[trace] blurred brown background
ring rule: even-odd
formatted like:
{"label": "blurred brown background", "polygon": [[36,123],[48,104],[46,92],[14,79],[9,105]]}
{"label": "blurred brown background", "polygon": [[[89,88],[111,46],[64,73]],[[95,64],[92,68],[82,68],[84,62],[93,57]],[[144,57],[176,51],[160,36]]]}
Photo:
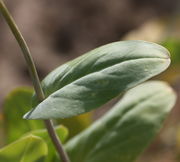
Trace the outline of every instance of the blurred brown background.
{"label": "blurred brown background", "polygon": [[[21,0],[6,0],[7,5],[16,21],[26,40],[30,48],[36,63],[41,79],[49,72],[59,65],[84,53],[96,47],[107,43],[124,39],[141,39],[153,41],[160,43],[169,38],[180,39],[180,0],[113,0],[109,1],[99,0],[74,0],[31,0],[27,1]],[[25,63],[21,55],[21,52],[15,40],[6,24],[0,15],[0,105],[2,105],[4,97],[13,89],[18,86],[27,85],[31,85],[31,83]],[[150,149],[146,152],[140,161],[149,162],[169,162],[178,161],[178,156],[179,152],[177,144],[178,125],[180,122],[179,112],[180,114],[178,103],[172,114],[167,122],[165,131],[162,132]],[[178,94],[180,91],[180,63],[175,65],[169,70],[158,78],[169,81]]]}

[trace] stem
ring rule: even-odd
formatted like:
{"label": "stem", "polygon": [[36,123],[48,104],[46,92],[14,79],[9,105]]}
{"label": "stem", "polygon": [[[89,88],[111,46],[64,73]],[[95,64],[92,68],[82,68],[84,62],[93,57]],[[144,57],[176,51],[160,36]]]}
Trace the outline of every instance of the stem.
{"label": "stem", "polygon": [[53,128],[53,124],[51,120],[44,120],[45,123],[49,134],[53,140],[51,141],[55,144],[54,145],[56,148],[59,154],[60,156],[61,154],[61,160],[64,162],[70,162],[69,158],[67,154],[63,148],[62,149],[62,144],[58,137],[57,138],[57,134],[56,134],[54,129]]}
{"label": "stem", "polygon": [[4,3],[2,0],[0,0],[0,10],[2,14],[10,28],[16,39],[21,49],[25,59],[28,66],[28,69],[30,73],[33,82],[34,88],[35,90],[39,100],[41,101],[44,100],[45,96],[44,95],[41,87],[40,82],[35,66],[33,59],[32,59],[30,51],[26,43],[26,42],[23,37],[18,28],[9,12]]}
{"label": "stem", "polygon": [[[44,92],[43,92],[39,77],[37,71],[32,57],[29,49],[26,42],[23,37],[18,28],[15,22],[9,12],[7,8],[2,0],[0,0],[0,11],[5,19],[10,28],[18,43],[21,49],[28,67],[29,72],[32,79],[34,88],[39,102],[42,102],[45,98]],[[52,141],[59,155],[62,160],[62,162],[70,162],[70,161],[66,152],[65,152],[60,140],[59,140],[57,135],[54,129],[53,124],[51,120],[44,120],[44,122]]]}

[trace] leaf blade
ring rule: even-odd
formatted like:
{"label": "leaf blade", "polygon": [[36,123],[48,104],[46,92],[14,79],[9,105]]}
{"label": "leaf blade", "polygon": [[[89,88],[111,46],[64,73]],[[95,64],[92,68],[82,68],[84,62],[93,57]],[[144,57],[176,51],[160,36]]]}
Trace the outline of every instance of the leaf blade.
{"label": "leaf blade", "polygon": [[[58,158],[56,152],[56,150],[50,138],[49,139],[49,135],[46,129],[43,129],[39,130],[35,130],[28,133],[29,135],[33,135],[41,138],[45,141],[46,141],[46,143],[48,146],[48,155],[45,159],[44,161],[47,162],[54,161],[56,161],[54,160]],[[68,129],[65,127],[61,125],[57,126],[55,128],[56,133],[61,141],[63,143],[64,143],[68,136]],[[25,136],[27,136],[26,134]]]}
{"label": "leaf blade", "polygon": [[[106,162],[112,161],[115,162],[124,161],[129,162],[133,162],[137,157],[149,144],[154,137],[158,132],[161,127],[164,120],[172,108],[175,102],[175,95],[172,91],[167,85],[162,82],[150,82],[141,85],[129,91],[117,105],[113,108],[103,117],[96,122],[89,128],[73,139],[68,142],[66,146],[68,153],[71,158],[72,162],[97,162],[101,161]],[[103,155],[108,155],[108,159],[106,156]]]}
{"label": "leaf blade", "polygon": [[[31,105],[31,100],[33,93],[33,92],[32,88],[26,87],[21,87],[14,89],[5,99],[3,106],[3,112],[2,114],[4,119],[3,119],[1,127],[3,127],[3,131],[4,131],[6,135],[5,138],[5,144],[10,143],[16,140],[20,137],[25,133],[31,131],[35,129],[43,128],[44,126],[42,121],[24,121],[22,118],[24,114],[28,109]],[[14,121],[16,121],[16,124],[14,124]],[[18,125],[18,130],[17,128]]]}
{"label": "leaf blade", "polygon": [[117,42],[101,47],[90,52],[81,57],[69,62],[48,75],[43,82],[43,87],[48,97],[33,110],[26,114],[23,118],[30,119],[37,119],[60,118],[66,118],[88,112],[104,104],[124,91],[129,89],[146,80],[158,74],[166,69],[170,63],[169,54],[166,49],[156,44],[140,41],[125,41],[121,42]]}
{"label": "leaf blade", "polygon": [[16,141],[1,149],[0,150],[0,161],[13,162],[11,161],[28,162],[37,162],[41,161],[43,162],[45,157],[47,154],[47,146],[45,142],[40,138],[35,136],[30,135],[25,137],[24,137]]}

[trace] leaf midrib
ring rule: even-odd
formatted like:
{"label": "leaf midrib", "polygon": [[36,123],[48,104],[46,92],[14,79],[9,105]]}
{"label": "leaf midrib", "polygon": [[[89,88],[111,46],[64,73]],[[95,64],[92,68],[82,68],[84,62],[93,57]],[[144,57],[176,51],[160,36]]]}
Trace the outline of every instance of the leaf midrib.
{"label": "leaf midrib", "polygon": [[[107,69],[111,67],[115,66],[119,64],[124,64],[128,62],[128,61],[132,61],[143,60],[151,59],[154,60],[152,59],[156,60],[154,59],[163,60],[170,60],[169,58],[165,58],[153,57],[149,58],[151,57],[147,58],[140,58],[127,60],[116,64],[114,64],[111,66],[109,66],[106,68],[93,72],[83,76],[83,77],[78,78],[74,80],[68,84],[67,84],[53,92],[48,96],[47,97],[46,99],[52,95],[53,94],[57,92],[58,91],[62,90],[68,86],[72,84],[79,85],[79,86],[83,86],[85,85],[76,84],[77,81],[82,80],[86,77],[88,77],[88,76],[93,74],[98,73]],[[65,96],[64,98],[66,98]],[[71,99],[73,99],[72,97]],[[86,87],[87,89],[87,86]]]}

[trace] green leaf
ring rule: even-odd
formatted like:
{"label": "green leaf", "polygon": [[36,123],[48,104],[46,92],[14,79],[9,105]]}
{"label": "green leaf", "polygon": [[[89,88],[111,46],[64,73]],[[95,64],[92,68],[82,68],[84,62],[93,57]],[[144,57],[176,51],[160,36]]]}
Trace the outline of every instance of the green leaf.
{"label": "green leaf", "polygon": [[165,48],[159,45],[152,43],[141,41],[123,41],[121,42],[117,42],[106,45],[91,51],[84,55],[70,62],[61,66],[49,74],[43,81],[42,85],[47,98],[39,104],[31,111],[23,117],[27,119],[38,119],[61,118],[67,118],[90,111],[104,104],[124,91],[131,88],[140,83],[158,74],[166,69],[170,65],[169,53]]}
{"label": "green leaf", "polygon": [[0,150],[0,161],[3,162],[44,162],[44,159],[47,154],[47,145],[41,138],[31,135],[28,136],[24,137],[5,147]]}
{"label": "green leaf", "polygon": [[6,143],[10,143],[22,136],[24,133],[31,131],[35,129],[43,128],[43,124],[42,121],[27,121],[22,119],[24,113],[28,111],[29,107],[31,107],[31,103],[33,92],[33,91],[31,88],[23,87],[16,89],[9,94],[5,100],[3,107],[3,122],[1,126],[2,127],[3,125],[6,136]]}
{"label": "green leaf", "polygon": [[158,82],[152,81],[143,84],[131,90],[124,96],[120,102],[103,117],[96,122],[89,128],[68,142],[66,146],[66,149],[72,161],[73,162],[133,162],[137,157],[149,144],[162,126],[164,119],[165,119],[175,103],[176,97],[174,93],[170,87],[166,83],[162,82]]}
{"label": "green leaf", "polygon": [[[32,135],[40,137],[45,141],[46,141],[46,143],[48,146],[48,155],[45,160],[45,162],[53,162],[57,159],[59,158],[56,155],[56,150],[46,130],[47,129],[41,129],[43,130],[38,130],[32,131],[29,133],[27,134],[32,134]],[[56,132],[58,136],[61,141],[62,142],[64,143],[68,136],[68,131],[66,127],[62,126],[58,126],[56,127],[55,128]]]}

